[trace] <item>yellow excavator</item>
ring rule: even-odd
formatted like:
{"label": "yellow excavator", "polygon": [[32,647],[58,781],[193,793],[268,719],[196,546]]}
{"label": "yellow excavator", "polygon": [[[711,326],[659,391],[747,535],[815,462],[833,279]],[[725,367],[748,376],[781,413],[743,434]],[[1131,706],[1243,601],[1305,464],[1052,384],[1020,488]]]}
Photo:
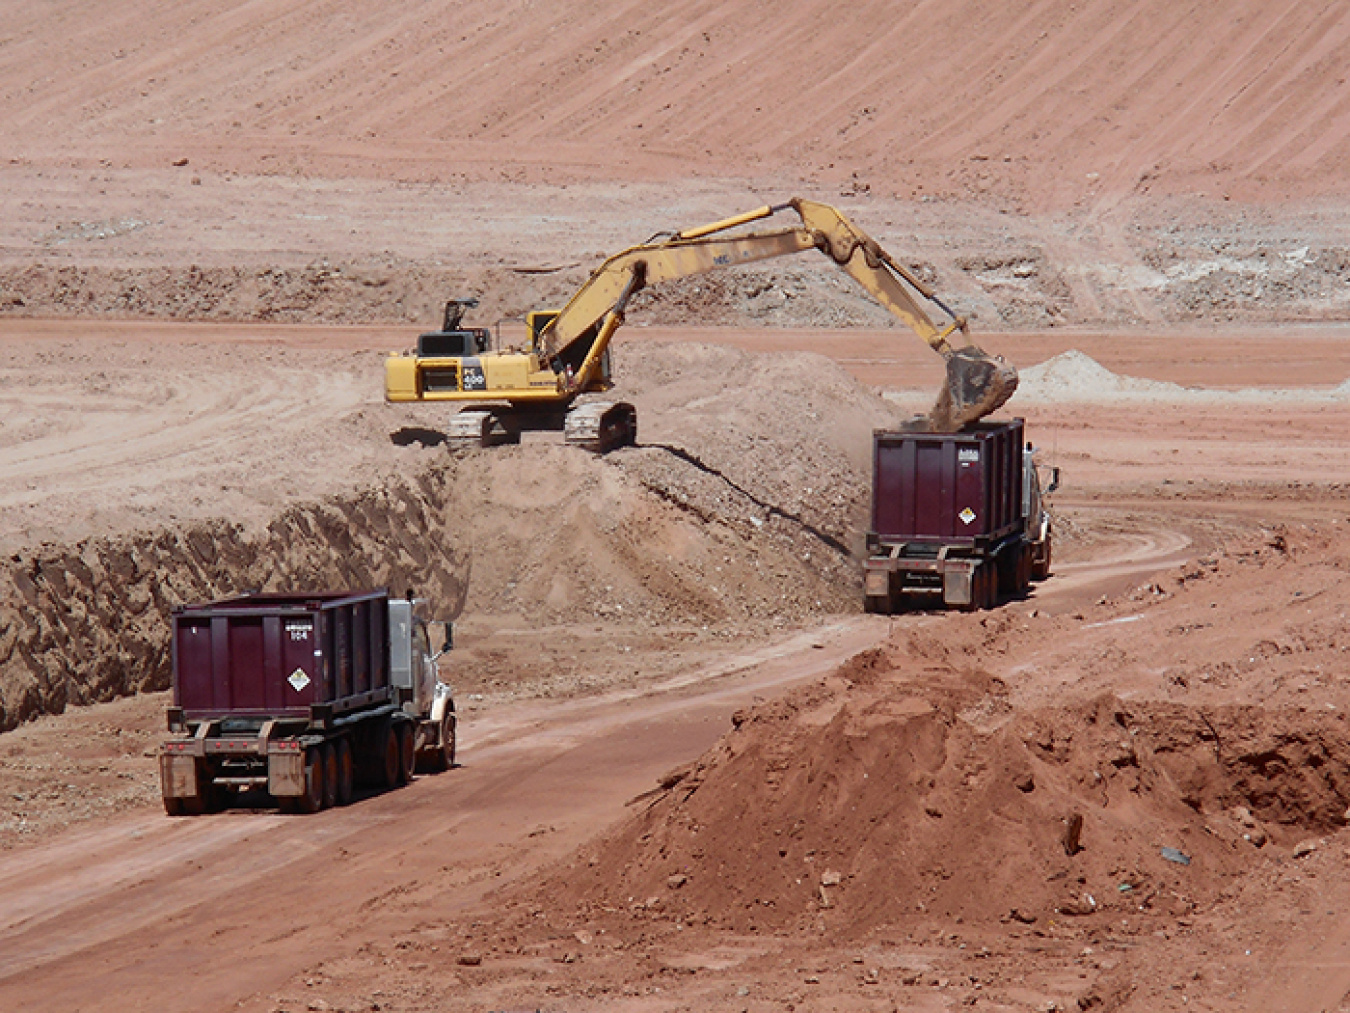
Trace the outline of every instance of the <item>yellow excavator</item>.
{"label": "yellow excavator", "polygon": [[[1017,389],[1017,370],[969,343],[967,322],[945,305],[925,284],[832,206],[797,198],[692,229],[658,236],[606,259],[561,310],[536,311],[527,315],[529,346],[490,351],[490,331],[459,326],[464,311],[476,305],[476,300],[451,300],[441,330],[420,335],[416,350],[386,358],[386,399],[391,402],[444,401],[462,405],[448,427],[447,442],[452,448],[518,442],[522,431],[563,430],[566,442],[599,453],[637,441],[636,410],[628,402],[579,401],[580,396],[612,389],[608,348],[634,293],[655,284],[813,249],[827,255],[946,360],[947,378],[926,424],[934,432],[953,432],[996,411]],[[802,224],[783,228],[736,231],[754,222],[791,210],[796,212]],[[922,308],[916,294],[942,310],[948,321],[941,329]],[[961,345],[952,344],[960,331]]]}

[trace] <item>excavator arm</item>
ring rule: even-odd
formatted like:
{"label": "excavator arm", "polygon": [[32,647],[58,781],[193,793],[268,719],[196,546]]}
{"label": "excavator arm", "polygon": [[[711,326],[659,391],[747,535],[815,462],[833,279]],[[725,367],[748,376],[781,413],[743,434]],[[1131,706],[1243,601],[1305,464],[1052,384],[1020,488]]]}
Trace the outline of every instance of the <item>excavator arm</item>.
{"label": "excavator arm", "polygon": [[[928,419],[934,431],[953,431],[994,412],[1016,391],[1016,369],[969,343],[966,321],[951,311],[925,284],[832,206],[796,198],[786,204],[769,206],[627,249],[604,262],[539,336],[539,355],[547,361],[557,361],[578,343],[590,341],[585,357],[568,382],[578,392],[587,388],[617,328],[622,324],[628,302],[637,291],[654,284],[815,249],[829,257],[947,361],[947,380]],[[730,231],[790,209],[802,219],[799,226],[726,235]],[[941,309],[950,322],[940,329],[920,305],[916,295]],[[950,341],[958,330],[963,338],[959,348]]]}

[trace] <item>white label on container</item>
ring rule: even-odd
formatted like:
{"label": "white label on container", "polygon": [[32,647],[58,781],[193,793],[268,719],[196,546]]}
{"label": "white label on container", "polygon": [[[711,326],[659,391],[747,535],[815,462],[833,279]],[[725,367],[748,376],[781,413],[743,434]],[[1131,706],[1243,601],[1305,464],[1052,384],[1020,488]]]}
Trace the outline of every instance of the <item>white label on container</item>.
{"label": "white label on container", "polygon": [[976,518],[976,513],[968,507],[967,507],[958,515],[965,525],[970,525]]}
{"label": "white label on container", "polygon": [[287,620],[285,624],[285,629],[291,641],[303,641],[309,639],[314,625],[311,622],[303,620]]}
{"label": "white label on container", "polygon": [[978,463],[980,456],[978,448],[959,448],[958,453],[958,461],[963,464],[970,463]]}
{"label": "white label on container", "polygon": [[296,692],[299,692],[309,685],[311,681],[309,676],[301,668],[297,667],[290,675],[287,680],[292,686]]}

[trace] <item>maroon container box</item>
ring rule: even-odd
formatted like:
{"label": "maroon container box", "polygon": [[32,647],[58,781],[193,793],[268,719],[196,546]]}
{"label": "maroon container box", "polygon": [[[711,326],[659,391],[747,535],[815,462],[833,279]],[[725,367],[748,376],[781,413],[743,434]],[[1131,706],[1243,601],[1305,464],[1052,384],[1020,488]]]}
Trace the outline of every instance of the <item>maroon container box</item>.
{"label": "maroon container box", "polygon": [[924,543],[971,546],[1003,537],[1023,526],[1022,506],[1023,420],[1017,419],[1007,422],[975,424],[958,433],[945,434],[879,430],[874,433],[874,474],[870,542],[883,544]]}
{"label": "maroon container box", "polygon": [[363,594],[319,593],[301,596],[250,595],[174,610],[172,640],[174,703],[190,721],[230,717],[295,718],[319,713],[331,717],[392,697],[388,644],[388,592],[382,590]]}

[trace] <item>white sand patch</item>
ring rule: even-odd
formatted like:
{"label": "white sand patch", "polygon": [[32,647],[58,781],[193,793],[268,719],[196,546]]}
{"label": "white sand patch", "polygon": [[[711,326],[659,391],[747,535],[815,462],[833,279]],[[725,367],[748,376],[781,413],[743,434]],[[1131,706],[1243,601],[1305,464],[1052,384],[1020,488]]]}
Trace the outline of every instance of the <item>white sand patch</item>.
{"label": "white sand patch", "polygon": [[[1248,388],[1229,390],[1193,387],[1115,373],[1081,351],[1072,349],[1019,371],[1019,388],[1008,404],[1015,409],[1018,405],[1057,403],[1206,403],[1229,404],[1279,403],[1342,403],[1350,399],[1350,378],[1333,388]],[[928,409],[921,403],[929,391],[883,391],[882,396],[888,401],[910,411],[920,412]]]}
{"label": "white sand patch", "polygon": [[1087,355],[1077,350],[1070,350],[1021,371],[1018,390],[1009,404],[1112,401],[1135,402],[1191,402],[1244,403],[1275,402],[1336,402],[1350,399],[1350,379],[1330,390],[1265,388],[1247,388],[1236,390],[1221,390],[1187,386],[1114,373]]}

